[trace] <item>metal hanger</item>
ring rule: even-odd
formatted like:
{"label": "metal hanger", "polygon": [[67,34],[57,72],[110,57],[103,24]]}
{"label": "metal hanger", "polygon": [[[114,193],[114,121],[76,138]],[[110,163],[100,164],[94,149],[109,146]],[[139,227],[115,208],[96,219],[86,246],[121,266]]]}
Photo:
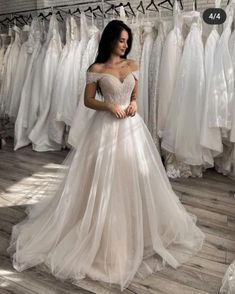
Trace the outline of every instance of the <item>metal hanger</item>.
{"label": "metal hanger", "polygon": [[[77,13],[81,14],[81,12],[79,8],[78,6],[76,10],[72,12],[72,16],[73,15]],[[71,12],[70,8],[69,11]]]}
{"label": "metal hanger", "polygon": [[141,13],[145,14],[145,10],[143,5],[143,1],[140,1],[139,5],[136,7],[137,11],[141,12]]}
{"label": "metal hanger", "polygon": [[[173,9],[173,5],[170,0],[163,0],[162,2],[158,3],[158,7],[159,6],[168,10],[172,11]],[[171,8],[167,7],[168,6],[164,6],[162,5],[166,3],[168,3]]]}
{"label": "metal hanger", "polygon": [[92,14],[93,14],[93,15],[96,19],[96,14],[95,14],[90,6],[85,10],[84,9],[84,13],[89,12]]}
{"label": "metal hanger", "polygon": [[98,10],[101,14],[101,15],[96,13],[96,15],[101,17],[105,17],[105,15],[102,10],[99,4],[97,7],[92,9],[93,13],[95,13],[93,12]]}
{"label": "metal hanger", "polygon": [[112,5],[105,11],[105,14],[109,15],[109,13],[107,12],[113,11],[117,14],[116,15],[120,16],[120,15],[114,4],[110,4]]}
{"label": "metal hanger", "polygon": [[[115,8],[118,8],[123,6],[125,11],[126,16],[127,16],[128,18],[129,14],[133,16],[136,16],[131,6],[130,2],[127,2],[127,4],[123,5],[122,1],[121,3],[115,6]],[[128,7],[130,10],[131,11],[128,11],[124,8]]]}
{"label": "metal hanger", "polygon": [[174,1],[179,1],[182,11],[184,9],[183,5],[182,0],[176,0]]}
{"label": "metal hanger", "polygon": [[[159,11],[158,7],[157,6],[154,1],[155,0],[151,0],[149,4],[147,5],[146,10],[151,11]],[[153,8],[150,7],[153,6]]]}
{"label": "metal hanger", "polygon": [[[129,8],[131,13],[130,13],[132,16],[136,16],[136,15],[130,3],[131,2],[126,2],[128,3],[124,5],[124,8],[127,7]],[[128,11],[126,12],[129,13]]]}

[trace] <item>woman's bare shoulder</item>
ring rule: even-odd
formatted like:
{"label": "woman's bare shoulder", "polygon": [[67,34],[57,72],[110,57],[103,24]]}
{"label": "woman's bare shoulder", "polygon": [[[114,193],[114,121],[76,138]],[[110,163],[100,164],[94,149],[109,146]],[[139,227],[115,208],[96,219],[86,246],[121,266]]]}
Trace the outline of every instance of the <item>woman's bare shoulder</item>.
{"label": "woman's bare shoulder", "polygon": [[137,62],[136,61],[132,59],[129,59],[127,60],[132,71],[138,71],[139,70],[139,66]]}
{"label": "woman's bare shoulder", "polygon": [[99,63],[95,63],[91,65],[88,69],[89,72],[100,73],[102,72],[103,68],[103,64]]}

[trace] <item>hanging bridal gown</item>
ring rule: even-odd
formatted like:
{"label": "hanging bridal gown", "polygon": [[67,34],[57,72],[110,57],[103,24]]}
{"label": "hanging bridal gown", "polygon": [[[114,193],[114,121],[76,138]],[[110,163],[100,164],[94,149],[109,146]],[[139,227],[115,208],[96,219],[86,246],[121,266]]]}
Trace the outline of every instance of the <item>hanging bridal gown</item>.
{"label": "hanging bridal gown", "polygon": [[[75,53],[79,45],[79,30],[76,22],[73,16],[72,16],[70,21],[71,23],[70,28],[71,26],[71,42],[69,51],[67,57],[65,61],[63,72],[63,78],[64,78],[63,82],[59,86],[56,82],[55,87],[55,91],[58,95],[58,105],[57,110],[56,119],[58,122],[62,122],[65,124],[67,120],[66,119],[67,115],[64,110],[67,104],[69,103],[68,100],[72,95],[72,78],[74,71],[73,69],[75,57]],[[62,137],[62,136],[61,132],[57,132],[59,133],[54,136],[53,140],[56,140],[57,143],[61,143]]]}
{"label": "hanging bridal gown", "polygon": [[149,68],[151,60],[150,61],[151,52],[154,40],[154,37],[153,26],[151,22],[147,22],[144,24],[143,41],[143,46],[140,65],[141,72],[140,70],[139,89],[139,102],[138,111],[144,120],[144,121],[148,126],[149,114],[149,89],[148,85],[149,75]]}
{"label": "hanging bridal gown", "polygon": [[[231,35],[229,42],[229,50],[231,57],[233,65],[234,74],[235,76],[235,29]],[[232,124],[230,137],[230,141],[235,143],[235,90],[234,93],[234,100],[233,105],[232,120]]]}
{"label": "hanging bridal gown", "polygon": [[235,98],[235,78],[232,57],[229,46],[229,42],[231,35],[231,30],[234,14],[234,8],[232,4],[226,7],[227,18],[225,23],[223,32],[218,43],[217,49],[215,53],[214,73],[210,90],[211,94],[209,123],[211,127],[220,128],[222,136],[223,146],[223,153],[215,158],[215,167],[217,171],[225,175],[229,175],[233,171],[234,157],[234,144],[230,141],[232,138],[232,121]]}
{"label": "hanging bridal gown", "polygon": [[60,58],[53,88],[52,93],[52,101],[50,109],[49,118],[49,136],[51,140],[59,144],[62,144],[62,141],[65,125],[62,121],[57,121],[57,115],[59,106],[62,102],[67,100],[70,93],[66,92],[67,88],[66,83],[71,77],[69,72],[71,65],[71,55],[69,55],[71,48],[71,17],[67,17],[66,22],[66,42],[61,54]]}
{"label": "hanging bridal gown", "polygon": [[223,128],[229,130],[231,129],[232,120],[232,107],[234,92],[234,80],[233,65],[231,57],[229,50],[229,39],[231,35],[231,27],[233,19],[233,10],[229,6],[226,11],[227,13],[227,19],[224,28],[223,32],[219,40],[218,44],[216,48],[214,61],[213,76],[211,80],[211,85],[209,93],[210,100],[209,103],[209,107],[210,111],[209,116],[209,123],[210,127]]}
{"label": "hanging bridal gown", "polygon": [[[4,56],[3,67],[3,78],[1,87],[0,98],[0,102],[1,112],[7,113],[7,107],[9,102],[8,98],[11,90],[11,84],[13,80],[13,77],[15,73],[15,67],[17,63],[17,59],[20,48],[20,30],[18,27],[14,26],[14,31],[13,30],[13,28],[9,29],[9,33],[8,33],[11,39],[10,43],[8,46]],[[15,31],[15,38],[13,38],[13,31],[14,33]]]}
{"label": "hanging bridal gown", "polygon": [[223,151],[222,140],[220,129],[214,127],[210,127],[209,122],[209,118],[210,108],[209,104],[211,92],[210,94],[210,87],[213,76],[215,74],[213,69],[214,63],[215,53],[218,43],[220,36],[217,30],[217,27],[214,26],[210,34],[207,39],[205,47],[205,66],[206,88],[206,92],[205,99],[203,116],[202,121],[201,133],[200,142],[202,146],[211,150],[211,154],[208,153],[208,159],[213,165],[213,157]]}
{"label": "hanging bridal gown", "polygon": [[79,93],[78,95],[79,87],[79,81],[82,64],[82,59],[86,49],[89,39],[88,29],[86,17],[82,12],[80,22],[80,41],[74,51],[74,55],[73,56],[70,64],[71,68],[71,73],[69,77],[70,81],[66,88],[67,89],[69,84],[69,88],[66,94],[63,98],[63,101],[60,101],[59,114],[57,111],[57,119],[59,118],[58,115],[61,117],[66,125],[71,126],[72,121],[79,101]]}
{"label": "hanging bridal gown", "polygon": [[[67,168],[63,167],[60,171],[66,173],[65,177],[53,196],[46,199],[28,210],[29,216],[22,222],[14,226],[12,235],[11,244],[8,250],[13,256],[13,262],[14,268],[20,271],[44,262],[51,272],[60,279],[68,279],[77,284],[80,280],[87,276],[93,279],[121,285],[121,289],[127,286],[136,275],[141,276],[160,269],[167,263],[175,268],[201,249],[205,235],[196,227],[193,219],[186,211],[173,191],[167,177],[158,152],[147,128],[139,114],[123,119],[117,119],[111,112],[101,111],[96,111],[76,143],[76,147],[67,158]],[[105,100],[119,104],[124,108],[129,104],[131,94],[138,76],[137,72],[129,73],[122,82],[111,74],[88,72],[87,83],[99,83]]]}
{"label": "hanging bridal gown", "polygon": [[[0,57],[0,94],[1,92],[1,88],[4,76],[4,56],[6,52],[7,48],[7,35],[5,34],[0,34],[1,40]],[[0,118],[1,116],[1,95],[0,97]]]}
{"label": "hanging bridal gown", "polygon": [[100,37],[100,31],[93,23],[92,26],[88,29],[89,35],[89,40],[81,62],[81,68],[79,76],[78,90],[78,94],[79,100],[84,97],[83,96],[86,84],[86,73],[90,65],[94,62],[97,55]]}
{"label": "hanging bridal gown", "polygon": [[16,26],[13,27],[14,35],[14,41],[11,47],[11,49],[9,55],[7,66],[7,71],[6,75],[9,76],[10,79],[9,84],[7,90],[5,94],[5,105],[6,109],[5,110],[8,115],[10,114],[10,108],[12,95],[13,87],[13,83],[15,82],[16,74],[16,68],[19,61],[19,55],[21,47],[21,41],[20,37],[21,29]]}
{"label": "hanging bridal gown", "polygon": [[62,50],[62,46],[60,37],[59,32],[58,23],[55,15],[53,14],[50,21],[49,29],[47,39],[47,47],[43,65],[42,68],[42,79],[40,100],[38,120],[29,135],[29,138],[32,142],[33,146],[33,150],[41,152],[46,151],[59,150],[61,149],[61,145],[54,142],[50,139],[49,134],[49,118],[52,96],[52,91],[54,84],[55,76],[57,71],[60,55]]}
{"label": "hanging bridal gown", "polygon": [[162,55],[160,64],[159,83],[159,101],[157,119],[157,123],[158,135],[161,139],[164,131],[167,117],[173,94],[175,81],[178,74],[180,58],[181,58],[183,45],[182,28],[182,23],[180,11],[177,0],[175,1],[174,8],[174,27],[167,36],[162,50]]}
{"label": "hanging bridal gown", "polygon": [[[30,131],[35,124],[35,120],[29,119],[35,115],[35,110],[32,106],[40,98],[37,98],[41,89],[41,76],[36,76],[36,82],[40,89],[38,89],[37,93],[33,90],[35,87],[35,72],[40,71],[42,60],[39,56],[43,56],[44,59],[44,50],[42,50],[42,44],[41,40],[42,36],[42,29],[38,19],[35,17],[32,21],[28,41],[28,48],[27,52],[29,56],[29,61],[25,75],[25,78],[21,93],[20,94],[20,100],[19,109],[15,123],[14,136],[14,151],[22,147],[27,146],[31,142],[28,136]],[[36,112],[39,112],[37,107]]]}
{"label": "hanging bridal gown", "polygon": [[158,111],[159,93],[159,79],[160,63],[162,54],[162,50],[164,42],[164,38],[163,23],[161,20],[158,26],[158,31],[157,36],[153,44],[153,46],[150,59],[151,60],[150,65],[149,89],[149,130],[151,134],[157,148],[160,152],[159,139],[157,132],[157,115]]}
{"label": "hanging bridal gown", "polygon": [[16,70],[15,78],[13,82],[13,88],[11,93],[9,109],[8,115],[13,119],[11,120],[15,120],[17,116],[19,108],[21,95],[22,90],[25,79],[28,66],[30,58],[31,42],[30,38],[22,44],[18,57],[18,62],[15,72]]}
{"label": "hanging bridal gown", "polygon": [[138,14],[137,13],[136,22],[134,23],[129,24],[133,34],[133,39],[132,48],[128,56],[129,58],[135,60],[140,66],[140,64],[142,49],[141,39],[142,27],[138,18]]}

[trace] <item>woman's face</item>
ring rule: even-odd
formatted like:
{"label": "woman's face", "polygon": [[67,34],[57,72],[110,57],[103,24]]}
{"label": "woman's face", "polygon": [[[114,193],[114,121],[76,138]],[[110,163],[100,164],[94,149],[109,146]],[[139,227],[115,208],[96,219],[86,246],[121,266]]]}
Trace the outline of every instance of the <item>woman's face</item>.
{"label": "woman's face", "polygon": [[127,31],[123,30],[120,35],[120,37],[114,49],[113,53],[119,56],[123,56],[124,55],[127,48],[128,48],[128,43],[127,45],[128,38],[129,36]]}

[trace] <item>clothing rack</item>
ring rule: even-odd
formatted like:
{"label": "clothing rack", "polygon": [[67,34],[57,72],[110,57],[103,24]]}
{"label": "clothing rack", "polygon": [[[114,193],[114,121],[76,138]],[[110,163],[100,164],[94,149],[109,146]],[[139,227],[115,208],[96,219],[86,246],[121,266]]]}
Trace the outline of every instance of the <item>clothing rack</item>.
{"label": "clothing rack", "polygon": [[71,7],[83,5],[94,4],[101,3],[103,6],[104,2],[112,1],[110,0],[98,0],[96,1],[87,1],[76,3],[70,4],[66,4],[54,6],[51,6],[39,8],[25,10],[12,12],[5,13],[1,13],[0,16],[16,14],[31,12],[38,11],[46,10],[51,9],[56,9],[60,8]]}

